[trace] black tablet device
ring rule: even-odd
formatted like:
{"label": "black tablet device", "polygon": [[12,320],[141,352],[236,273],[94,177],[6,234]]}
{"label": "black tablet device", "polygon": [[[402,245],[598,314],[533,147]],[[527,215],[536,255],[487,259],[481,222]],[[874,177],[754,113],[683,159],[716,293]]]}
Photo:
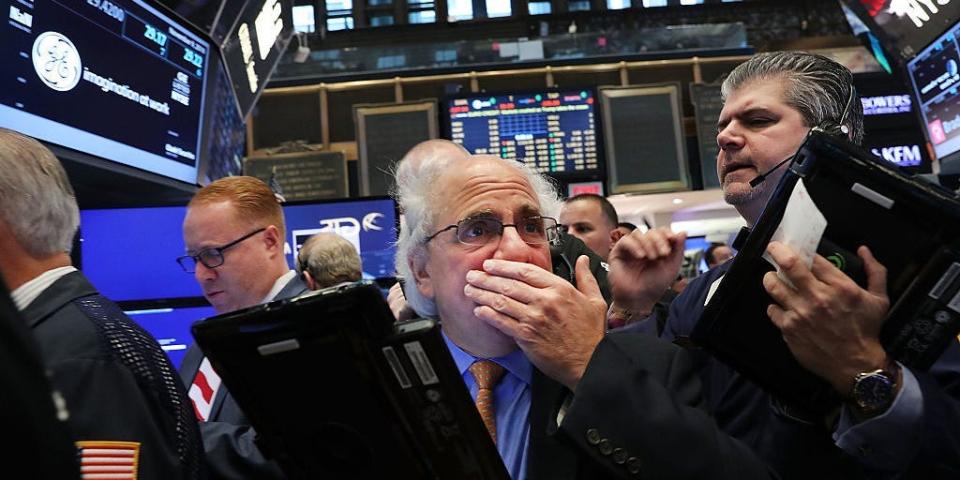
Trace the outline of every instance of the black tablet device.
{"label": "black tablet device", "polygon": [[888,271],[888,294],[892,303],[880,339],[888,353],[907,367],[927,370],[960,331],[960,205],[953,193],[904,174],[845,141],[815,131],[801,147],[735,259],[706,306],[691,339],[780,399],[818,412],[836,404],[836,396],[826,383],[802,367],[792,355],[778,330],[765,313],[772,300],[762,287],[762,277],[774,267],[761,257],[781,221],[795,185],[802,180],[811,198],[828,222],[817,251],[863,285],[862,263],[853,251],[866,244]]}
{"label": "black tablet device", "polygon": [[259,446],[292,478],[320,478],[379,479],[388,478],[505,480],[510,478],[487,432],[442,337],[438,323],[425,318],[397,324],[376,284],[358,282],[210,318],[191,327],[196,340],[257,431]]}

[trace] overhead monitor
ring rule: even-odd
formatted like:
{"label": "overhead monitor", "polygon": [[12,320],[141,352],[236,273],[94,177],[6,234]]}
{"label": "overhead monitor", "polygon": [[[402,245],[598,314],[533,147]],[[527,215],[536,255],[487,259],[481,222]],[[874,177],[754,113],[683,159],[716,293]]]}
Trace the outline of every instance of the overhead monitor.
{"label": "overhead monitor", "polygon": [[941,162],[956,157],[960,147],[960,49],[957,37],[960,32],[960,27],[954,26],[947,32],[907,63],[907,69],[922,120],[922,125],[937,157]]}
{"label": "overhead monitor", "polygon": [[[79,262],[84,273],[103,295],[116,301],[141,301],[203,296],[193,275],[183,271],[174,259],[186,253],[181,230],[186,211],[184,206],[138,208],[94,209],[81,211]],[[357,199],[283,204],[286,226],[285,252],[289,266],[295,266],[294,257],[306,239],[317,232],[335,232],[348,239],[360,252],[364,277],[371,279],[393,277],[397,216],[395,202],[388,197],[371,197]]]}
{"label": "overhead monitor", "polygon": [[549,90],[525,93],[476,94],[451,97],[445,100],[445,130],[449,138],[475,154],[491,154],[525,163],[540,172],[561,176],[600,176],[603,172],[603,157],[595,91],[589,89]]}
{"label": "overhead monitor", "polygon": [[859,15],[871,31],[876,31],[890,43],[892,51],[896,52],[902,59],[909,60],[926,47],[954,24],[960,14],[960,2],[944,0],[931,1],[877,0],[844,0],[846,6]]}
{"label": "overhead monitor", "polygon": [[180,20],[149,3],[138,0],[91,0],[66,4],[50,0],[0,2],[0,10],[9,16],[0,29],[0,53],[4,74],[0,78],[0,125],[57,145],[192,184],[196,183],[196,169],[201,150],[204,97],[211,46],[207,37]]}
{"label": "overhead monitor", "polygon": [[[225,38],[222,45],[224,60],[234,88],[238,107],[241,117],[246,118],[265,86],[292,37],[293,31],[292,2],[288,0],[247,0],[241,9],[230,32]],[[244,2],[233,1],[231,11]],[[221,26],[229,23],[221,19]]]}

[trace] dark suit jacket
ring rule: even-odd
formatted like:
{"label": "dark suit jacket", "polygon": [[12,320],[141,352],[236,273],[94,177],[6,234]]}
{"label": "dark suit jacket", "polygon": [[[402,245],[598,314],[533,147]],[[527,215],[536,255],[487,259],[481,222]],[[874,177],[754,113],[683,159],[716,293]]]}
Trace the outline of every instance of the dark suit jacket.
{"label": "dark suit jacket", "polygon": [[772,474],[748,447],[721,431],[712,418],[701,409],[703,402],[698,378],[693,364],[682,349],[644,334],[630,333],[610,333],[597,347],[558,428],[557,415],[570,391],[538,372],[533,378],[527,474],[528,480],[603,479],[757,479],[772,478]]}
{"label": "dark suit jacket", "polygon": [[116,304],[101,296],[80,272],[72,272],[57,280],[22,312],[40,347],[42,358],[51,375],[52,384],[63,394],[70,414],[68,425],[76,441],[120,441],[139,442],[139,479],[200,479],[202,466],[200,440],[193,411],[183,388],[177,383],[175,371],[155,339],[126,316]]}
{"label": "dark suit jacket", "polygon": [[[700,372],[708,408],[725,431],[749,445],[783,478],[810,479],[854,479],[876,477],[876,472],[865,472],[860,461],[838,448],[832,438],[833,426],[823,419],[811,419],[782,408],[757,386],[723,363],[701,351]],[[916,479],[941,478],[960,479],[960,344],[954,342],[928,372],[914,372],[925,400],[921,430],[916,438],[901,438],[913,448],[910,464],[900,478]],[[710,285],[728,270],[730,261],[694,279],[670,307],[663,338],[672,341],[689,335],[702,313],[705,299]],[[899,437],[904,432],[890,432]],[[870,455],[869,450],[859,454]]]}
{"label": "dark suit jacket", "polygon": [[7,443],[0,456],[0,461],[12,471],[30,471],[33,478],[47,480],[78,479],[80,475],[75,446],[65,419],[58,418],[57,409],[53,401],[53,390],[41,359],[39,347],[12,301],[4,284],[0,278],[0,391],[3,397],[0,401],[0,421],[6,437],[18,440]]}
{"label": "dark suit jacket", "polygon": [[[225,386],[221,385],[215,396],[208,421],[200,422],[200,426],[207,463],[211,478],[218,479],[258,479],[285,478],[276,463],[265,458],[255,443],[256,433],[247,418]],[[204,357],[203,352],[194,344],[188,348],[180,369],[180,376],[185,386],[189,389]],[[307,285],[297,275],[273,299],[277,300],[295,297],[308,291]]]}

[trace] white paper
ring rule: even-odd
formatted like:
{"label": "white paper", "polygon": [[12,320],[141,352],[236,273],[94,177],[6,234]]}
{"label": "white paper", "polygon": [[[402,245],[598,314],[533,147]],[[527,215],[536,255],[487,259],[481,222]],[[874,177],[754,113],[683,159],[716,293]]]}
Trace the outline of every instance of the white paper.
{"label": "white paper", "polygon": [[[780,224],[772,236],[771,241],[778,241],[790,247],[807,267],[811,267],[818,246],[828,222],[810,197],[801,178],[795,185]],[[778,275],[782,280],[793,288],[796,288],[782,273],[780,268],[768,253],[764,252],[763,257],[777,269]]]}

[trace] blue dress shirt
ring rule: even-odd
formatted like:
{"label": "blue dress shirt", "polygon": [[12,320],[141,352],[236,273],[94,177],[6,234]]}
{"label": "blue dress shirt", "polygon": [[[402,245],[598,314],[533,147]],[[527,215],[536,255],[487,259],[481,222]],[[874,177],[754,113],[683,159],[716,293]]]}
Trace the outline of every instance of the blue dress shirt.
{"label": "blue dress shirt", "polygon": [[[489,359],[504,367],[506,371],[503,377],[494,390],[494,405],[496,416],[497,448],[508,472],[514,480],[525,480],[528,441],[529,433],[529,414],[531,402],[531,388],[532,366],[521,350],[517,349],[506,356]],[[455,344],[444,333],[444,338],[462,377],[474,401],[478,390],[474,379],[468,368],[477,358],[466,352]]]}

